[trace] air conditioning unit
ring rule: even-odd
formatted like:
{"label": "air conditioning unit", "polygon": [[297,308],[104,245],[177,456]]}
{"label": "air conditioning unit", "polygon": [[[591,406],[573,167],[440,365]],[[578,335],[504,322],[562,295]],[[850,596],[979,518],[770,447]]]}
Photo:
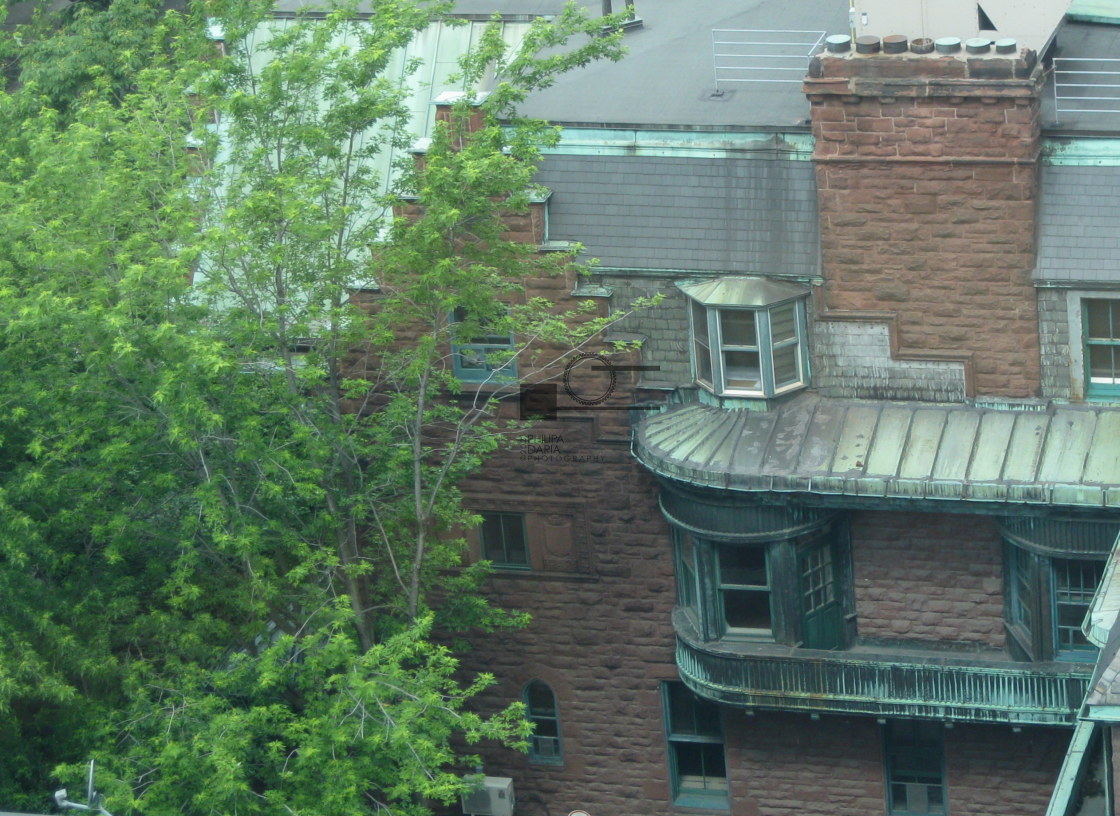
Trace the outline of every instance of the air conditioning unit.
{"label": "air conditioning unit", "polygon": [[514,816],[514,800],[513,779],[505,777],[494,777],[486,776],[474,791],[462,795],[461,800],[463,813],[469,816]]}

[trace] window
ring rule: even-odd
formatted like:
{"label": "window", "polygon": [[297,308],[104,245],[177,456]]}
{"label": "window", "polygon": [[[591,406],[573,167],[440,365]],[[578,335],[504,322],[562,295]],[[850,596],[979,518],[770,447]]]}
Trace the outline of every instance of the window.
{"label": "window", "polygon": [[1086,299],[1082,301],[1083,310],[1082,321],[1085,345],[1084,356],[1085,361],[1086,397],[1120,397],[1120,300]]}
{"label": "window", "polygon": [[689,611],[694,617],[697,613],[697,598],[695,542],[691,534],[679,531],[674,531],[676,546],[677,601],[679,605]]}
{"label": "window", "polygon": [[1081,628],[1096,589],[1102,578],[1105,564],[1098,560],[1070,559],[1055,559],[1051,561],[1054,611],[1054,652],[1057,659],[1082,660],[1091,660],[1096,658],[1097,649],[1084,635]]}
{"label": "window", "polygon": [[767,551],[766,547],[723,544],[718,549],[718,584],[720,607],[724,631],[731,634],[770,634],[772,629]]}
{"label": "window", "polygon": [[665,712],[673,800],[676,805],[695,807],[728,808],[728,785],[719,707],[715,703],[699,698],[680,682],[663,683],[663,701]]}
{"label": "window", "polygon": [[1067,558],[1037,554],[1007,540],[1005,544],[1005,618],[1012,648],[1018,658],[1028,660],[1057,660],[1078,661],[1095,659],[1098,650],[1084,635],[1081,628],[1095,592],[1103,576],[1106,561],[1098,557]]}
{"label": "window", "polygon": [[891,815],[930,814],[946,814],[946,802],[943,760],[943,731],[940,723],[924,721],[889,721],[885,727],[885,747],[888,811]]}
{"label": "window", "polygon": [[[810,649],[828,650],[846,648],[852,627],[846,613],[853,608],[846,527],[828,520],[814,530],[792,532],[787,526],[776,530],[774,540],[758,540],[761,536],[739,533],[748,540],[716,540],[674,527],[675,571],[678,607],[685,613],[681,625],[687,620],[685,636],[706,643],[724,638],[773,642]],[[712,536],[724,536],[714,530]]]}
{"label": "window", "polygon": [[1007,615],[1009,623],[1021,627],[1024,632],[1029,633],[1034,629],[1035,581],[1031,554],[1012,545],[1008,545],[1007,560],[1010,586],[1009,607]]}
{"label": "window", "polygon": [[542,681],[534,680],[525,686],[524,699],[528,721],[534,725],[534,731],[530,738],[530,746],[529,757],[531,762],[546,764],[561,764],[562,754],[558,710],[555,696],[551,688]]}
{"label": "window", "polygon": [[495,567],[517,569],[529,569],[531,564],[529,554],[524,515],[515,513],[483,513],[480,529],[481,550],[482,558],[491,561]]}
{"label": "window", "polygon": [[802,288],[760,279],[733,278],[698,284],[687,284],[680,287],[689,297],[692,358],[696,382],[717,394],[733,396],[772,396],[808,385],[805,303],[807,292]]}
{"label": "window", "polygon": [[456,377],[465,382],[482,382],[495,379],[507,380],[517,377],[516,347],[512,333],[499,331],[493,320],[472,320],[466,309],[455,309],[452,319],[454,342],[452,346],[453,370]]}

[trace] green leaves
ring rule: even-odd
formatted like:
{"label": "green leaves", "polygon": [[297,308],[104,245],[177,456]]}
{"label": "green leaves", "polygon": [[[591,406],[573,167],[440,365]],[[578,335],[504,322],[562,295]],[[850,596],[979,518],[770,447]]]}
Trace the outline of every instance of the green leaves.
{"label": "green leaves", "polygon": [[584,306],[565,310],[527,291],[527,282],[577,272],[569,253],[542,254],[509,234],[509,222],[530,210],[536,152],[556,131],[538,122],[498,123],[524,93],[548,83],[551,71],[617,52],[617,43],[574,9],[529,33],[532,47],[552,47],[577,30],[586,40],[544,63],[507,51],[493,28],[462,68],[472,84],[499,63],[504,76],[480,113],[459,103],[438,126],[421,165],[401,166],[413,132],[404,79],[419,66],[400,51],[448,5],[386,0],[359,19],[353,4],[334,6],[324,17],[272,20],[268,3],[225,0],[205,6],[225,28],[227,56],[218,55],[201,19],[163,14],[144,0],[116,0],[100,12],[79,10],[61,29],[29,28],[21,92],[0,96],[0,563],[0,740],[22,750],[0,756],[0,800],[35,811],[49,771],[77,790],[91,755],[112,813],[427,814],[426,801],[450,802],[463,789],[461,745],[487,738],[522,748],[528,732],[519,703],[485,718],[470,703],[492,678],[462,679],[452,653],[431,636],[524,625],[525,616],[492,607],[483,596],[484,565],[463,567],[463,530],[476,521],[462,505],[458,486],[519,427],[498,420],[490,393],[454,378],[450,314],[464,309],[460,330],[513,335],[524,372],[591,337],[607,323]]}

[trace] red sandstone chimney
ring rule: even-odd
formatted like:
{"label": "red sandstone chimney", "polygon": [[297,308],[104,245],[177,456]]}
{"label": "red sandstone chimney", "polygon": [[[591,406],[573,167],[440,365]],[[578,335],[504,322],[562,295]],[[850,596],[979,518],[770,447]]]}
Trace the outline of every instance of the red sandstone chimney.
{"label": "red sandstone chimney", "polygon": [[1039,106],[1043,74],[1033,53],[1002,42],[999,54],[990,41],[969,40],[965,50],[959,40],[913,41],[897,37],[859,37],[859,51],[846,50],[845,36],[829,38],[831,51],[813,59],[803,88],[811,104],[819,203],[823,276],[821,317],[843,317],[893,323],[897,333],[895,350],[909,357],[962,361],[970,396],[1034,397],[1041,391],[1036,294],[1030,278],[1035,261],[1035,202],[1040,141]]}

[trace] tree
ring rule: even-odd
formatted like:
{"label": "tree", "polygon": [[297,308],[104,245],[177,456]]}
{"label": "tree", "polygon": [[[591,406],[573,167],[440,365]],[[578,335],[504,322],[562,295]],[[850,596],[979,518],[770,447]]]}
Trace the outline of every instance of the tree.
{"label": "tree", "polygon": [[[44,784],[36,769],[59,762],[66,782],[93,751],[113,813],[427,813],[427,803],[455,797],[468,761],[453,746],[489,737],[517,745],[528,733],[519,705],[482,719],[466,703],[490,678],[460,682],[453,655],[431,638],[432,630],[516,625],[521,617],[489,607],[476,591],[483,569],[461,568],[461,528],[474,521],[458,502],[457,484],[518,427],[498,420],[491,389],[472,389],[452,376],[449,344],[487,329],[516,335],[525,366],[537,352],[585,342],[605,326],[604,319],[522,294],[535,275],[570,274],[571,256],[541,256],[505,236],[504,218],[527,208],[536,153],[556,132],[514,114],[515,103],[571,66],[618,54],[618,40],[573,8],[531,28],[522,51],[511,56],[494,28],[462,63],[463,82],[472,88],[496,62],[503,78],[476,114],[465,100],[437,130],[424,160],[387,178],[378,157],[409,139],[402,87],[385,72],[400,46],[446,11],[445,5],[384,0],[361,20],[352,6],[268,28],[263,4],[207,7],[224,24],[231,53],[220,58],[202,38],[202,20],[171,15],[154,27],[144,69],[133,72],[128,89],[93,70],[90,90],[59,108],[31,82],[0,101],[0,409],[0,728],[25,749],[4,759],[15,779],[4,806],[42,806],[28,798]],[[355,302],[357,286],[377,288],[372,311]],[[555,50],[572,35],[583,38],[575,48]]]}

